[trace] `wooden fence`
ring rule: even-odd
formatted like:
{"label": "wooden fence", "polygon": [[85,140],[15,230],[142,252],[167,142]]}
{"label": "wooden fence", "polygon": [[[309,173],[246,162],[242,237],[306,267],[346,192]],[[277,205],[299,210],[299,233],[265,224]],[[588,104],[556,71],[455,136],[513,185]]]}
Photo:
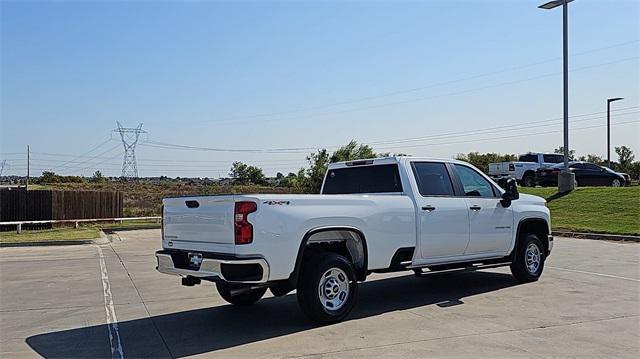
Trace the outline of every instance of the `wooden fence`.
{"label": "wooden fence", "polygon": [[23,189],[13,189],[9,190],[3,189],[0,193],[0,222],[17,221],[44,220],[87,219],[114,218],[123,216],[123,194],[119,192],[75,191],[39,190],[27,191]]}

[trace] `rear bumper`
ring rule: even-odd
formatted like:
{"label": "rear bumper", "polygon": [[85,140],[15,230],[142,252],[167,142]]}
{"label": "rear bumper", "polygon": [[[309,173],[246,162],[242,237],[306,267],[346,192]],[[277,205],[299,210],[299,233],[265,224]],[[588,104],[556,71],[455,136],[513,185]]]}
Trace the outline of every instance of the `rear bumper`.
{"label": "rear bumper", "polygon": [[511,178],[515,178],[515,175],[513,174],[490,174],[489,177],[496,180],[504,178],[507,179]]}
{"label": "rear bumper", "polygon": [[203,256],[201,264],[196,267],[189,264],[187,251],[169,250],[156,251],[157,265],[156,269],[161,273],[185,277],[193,277],[215,281],[222,281],[234,283],[264,283],[268,281],[269,275],[269,267],[267,261],[262,258],[240,258],[227,255],[223,255],[211,253],[201,253]]}

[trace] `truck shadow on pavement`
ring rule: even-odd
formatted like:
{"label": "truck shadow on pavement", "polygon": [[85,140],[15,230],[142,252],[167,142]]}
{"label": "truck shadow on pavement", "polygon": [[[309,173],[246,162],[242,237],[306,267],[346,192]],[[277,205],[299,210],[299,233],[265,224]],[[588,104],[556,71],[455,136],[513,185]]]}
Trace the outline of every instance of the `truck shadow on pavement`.
{"label": "truck shadow on pavement", "polygon": [[[269,297],[250,307],[237,307],[225,305],[179,312],[126,321],[117,322],[125,357],[179,357],[206,353],[297,333],[317,327],[305,318],[298,307],[295,294],[290,294],[279,298]],[[421,279],[411,275],[368,281],[360,284],[358,303],[346,321],[371,317],[390,312],[435,305],[443,308],[455,305],[464,305],[465,298],[514,286],[518,284],[509,274],[490,272],[472,272],[468,273],[433,275]],[[109,326],[105,324],[36,335],[26,339],[26,343],[39,354],[46,358],[61,357],[70,358],[111,357],[111,348],[109,340]]]}

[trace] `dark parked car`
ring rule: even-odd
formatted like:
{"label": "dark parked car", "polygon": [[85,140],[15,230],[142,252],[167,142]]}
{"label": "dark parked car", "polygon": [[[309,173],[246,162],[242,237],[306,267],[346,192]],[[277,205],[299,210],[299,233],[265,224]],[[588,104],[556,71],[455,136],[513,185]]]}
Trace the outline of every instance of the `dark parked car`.
{"label": "dark parked car", "polygon": [[[608,186],[619,187],[627,185],[629,182],[628,175],[616,172],[608,168],[591,163],[585,162],[569,162],[569,169],[575,174],[576,187],[581,186]],[[557,186],[558,182],[558,175],[564,168],[564,164],[562,163],[551,167],[538,169],[536,172],[536,184],[543,186]]]}

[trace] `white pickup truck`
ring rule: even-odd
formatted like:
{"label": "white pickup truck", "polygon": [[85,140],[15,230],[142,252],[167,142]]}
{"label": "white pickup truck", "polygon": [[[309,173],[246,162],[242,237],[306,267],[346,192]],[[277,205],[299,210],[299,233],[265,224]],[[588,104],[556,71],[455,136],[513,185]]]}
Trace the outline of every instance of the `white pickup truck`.
{"label": "white pickup truck", "polygon": [[563,162],[564,156],[561,154],[528,153],[520,155],[517,162],[509,162],[489,163],[488,174],[492,179],[497,180],[504,178],[514,178],[522,185],[528,187],[536,187],[535,176],[537,170],[543,168],[547,168]]}
{"label": "white pickup truck", "polygon": [[182,276],[182,285],[197,285],[203,280],[215,282],[219,293],[227,301],[236,305],[249,305],[258,301],[268,289],[276,296],[282,296],[296,289],[299,305],[307,316],[319,323],[337,322],[346,317],[356,302],[358,283],[372,273],[411,270],[417,275],[446,270],[472,270],[509,265],[515,278],[524,282],[537,280],[542,272],[545,259],[551,252],[553,241],[550,230],[550,213],[543,198],[518,193],[514,180],[509,180],[504,191],[479,170],[467,163],[453,160],[406,157],[392,157],[329,164],[320,195],[281,194],[275,195],[223,195],[167,198],[163,200],[162,250],[156,252],[158,272]]}

